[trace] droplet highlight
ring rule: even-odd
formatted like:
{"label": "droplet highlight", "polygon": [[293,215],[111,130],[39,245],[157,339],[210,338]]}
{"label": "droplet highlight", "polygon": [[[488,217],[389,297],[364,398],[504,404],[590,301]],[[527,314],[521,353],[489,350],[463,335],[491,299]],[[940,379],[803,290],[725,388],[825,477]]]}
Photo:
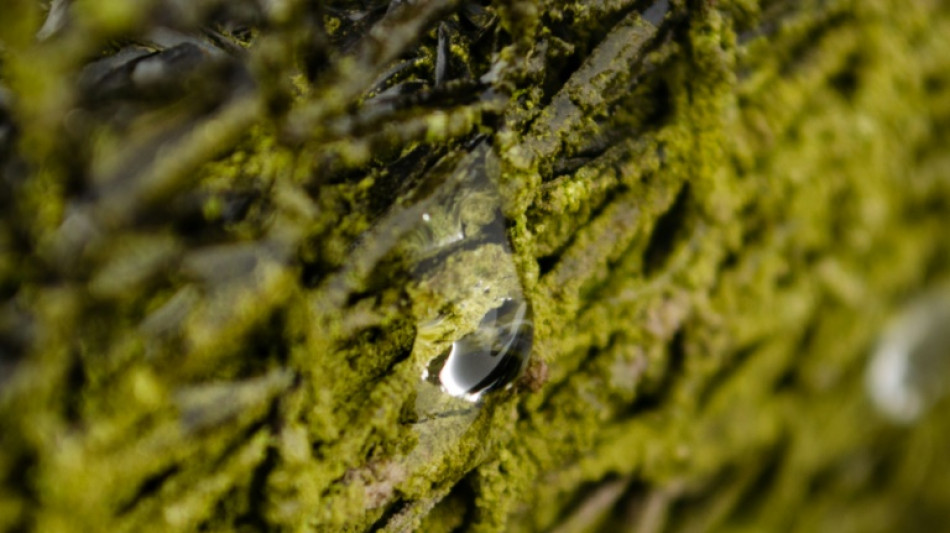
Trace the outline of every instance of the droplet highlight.
{"label": "droplet highlight", "polygon": [[869,397],[880,412],[895,422],[910,423],[922,416],[928,408],[946,396],[950,390],[950,286],[928,292],[910,303],[887,325],[869,362],[866,377],[866,386]]}
{"label": "droplet highlight", "polygon": [[[423,188],[428,190],[415,226],[406,233],[398,247],[413,278],[407,292],[413,302],[413,311],[419,323],[413,358],[421,367],[421,387],[436,387],[444,396],[478,403],[486,393],[508,386],[521,374],[529,360],[533,338],[531,305],[524,296],[508,238],[496,181],[500,164],[487,142],[482,142],[449,165],[435,167],[438,173],[427,178],[442,182],[425,184]],[[431,401],[419,401],[418,410],[431,416]],[[427,392],[419,397],[431,398],[432,393]]]}
{"label": "droplet highlight", "polygon": [[519,376],[527,364],[533,339],[533,326],[531,322],[531,311],[527,301],[508,299],[501,306],[488,312],[475,331],[454,342],[447,353],[433,361],[427,372],[428,378],[439,383],[444,391],[450,395],[472,401],[478,401],[484,393],[507,386]]}

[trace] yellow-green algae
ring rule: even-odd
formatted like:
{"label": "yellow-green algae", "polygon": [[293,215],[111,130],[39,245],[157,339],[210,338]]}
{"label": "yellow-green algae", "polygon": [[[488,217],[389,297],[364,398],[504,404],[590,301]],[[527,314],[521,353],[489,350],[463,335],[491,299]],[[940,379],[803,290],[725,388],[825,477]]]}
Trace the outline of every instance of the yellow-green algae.
{"label": "yellow-green algae", "polygon": [[[17,0],[0,20],[0,83],[11,88],[21,161],[9,172],[0,220],[0,330],[26,336],[22,353],[4,355],[0,385],[0,529],[15,531],[365,530],[480,531],[610,530],[839,531],[923,530],[948,520],[948,420],[937,410],[911,428],[893,428],[873,413],[861,390],[866,357],[885,318],[907,298],[947,275],[950,264],[950,162],[945,155],[950,118],[950,7],[938,1],[675,1],[660,29],[640,20],[641,1],[495,2],[498,47],[491,58],[451,49],[469,68],[494,71],[493,96],[471,102],[409,107],[380,122],[360,123],[359,104],[374,96],[370,86],[423,31],[423,49],[407,80],[424,79],[432,65],[433,20],[459,21],[453,3],[423,2],[414,16],[387,18],[350,54],[332,50],[327,67],[310,82],[302,75],[305,37],[317,29],[302,2],[277,2],[247,52],[259,89],[190,124],[186,104],[153,110],[125,130],[103,123],[78,140],[69,130],[75,72],[101,50],[141,35],[157,2],[76,2],[71,25],[46,42],[33,39],[44,7]],[[517,387],[491,395],[482,409],[438,420],[416,420],[418,365],[410,353],[434,278],[413,280],[387,259],[380,197],[412,201],[385,183],[405,178],[383,163],[426,146],[450,154],[478,134],[488,137],[501,162],[499,189],[521,284],[536,313],[533,367]],[[118,172],[157,142],[162,148],[127,184]],[[176,206],[196,204],[201,232],[176,227]],[[315,18],[332,43],[345,21],[333,13]],[[458,284],[474,283],[485,265],[476,260]],[[155,139],[182,122],[187,132],[169,141]],[[458,258],[493,257],[488,246]],[[78,186],[74,166],[86,171]]]}

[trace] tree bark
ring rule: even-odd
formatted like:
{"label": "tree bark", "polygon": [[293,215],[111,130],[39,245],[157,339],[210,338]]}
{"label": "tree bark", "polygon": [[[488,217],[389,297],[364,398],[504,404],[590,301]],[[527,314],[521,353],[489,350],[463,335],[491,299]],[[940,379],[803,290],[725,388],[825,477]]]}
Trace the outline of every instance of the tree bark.
{"label": "tree bark", "polygon": [[938,295],[950,271],[950,162],[945,155],[950,124],[950,9],[944,2],[731,0],[610,1],[221,2],[9,0],[0,19],[0,529],[12,531],[729,531],[924,531],[950,519],[949,420],[940,416],[944,351],[911,370],[930,377],[919,410],[888,403],[866,371],[888,321],[919,293]]}

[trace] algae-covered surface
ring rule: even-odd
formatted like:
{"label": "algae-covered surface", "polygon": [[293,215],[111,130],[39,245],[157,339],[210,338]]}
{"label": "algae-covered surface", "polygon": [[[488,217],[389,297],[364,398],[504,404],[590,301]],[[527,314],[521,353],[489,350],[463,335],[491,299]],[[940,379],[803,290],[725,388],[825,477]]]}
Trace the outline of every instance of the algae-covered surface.
{"label": "algae-covered surface", "polygon": [[941,396],[949,359],[940,352],[912,375],[926,376],[926,404],[898,412],[866,371],[890,319],[917,300],[940,292],[950,273],[950,5],[936,0],[696,0],[334,1],[6,0],[0,13],[0,531],[86,531],[932,531],[950,523],[950,422]]}

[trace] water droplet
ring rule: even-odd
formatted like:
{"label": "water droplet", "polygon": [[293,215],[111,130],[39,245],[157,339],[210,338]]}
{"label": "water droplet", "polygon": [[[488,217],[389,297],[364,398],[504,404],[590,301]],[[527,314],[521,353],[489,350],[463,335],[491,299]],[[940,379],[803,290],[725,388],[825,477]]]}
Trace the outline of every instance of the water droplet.
{"label": "water droplet", "polygon": [[877,408],[886,416],[897,422],[909,423],[915,421],[932,405],[950,393],[950,286],[933,290],[913,301],[907,306],[888,324],[868,365],[866,384],[868,393]]}
{"label": "water droplet", "polygon": [[[524,297],[507,234],[497,186],[498,160],[485,141],[442,168],[443,176],[429,177],[443,180],[436,188],[429,183],[420,222],[405,235],[399,248],[415,280],[407,290],[412,298],[414,311],[420,324],[414,347],[414,359],[421,365],[422,387],[437,386],[444,395],[473,402],[480,400],[485,393],[504,387],[520,375],[529,358],[533,336],[530,305]],[[423,405],[416,410],[431,414],[431,406]]]}
{"label": "water droplet", "polygon": [[[523,372],[529,360],[533,340],[532,311],[524,292],[509,239],[497,183],[500,163],[487,142],[483,141],[442,157],[408,192],[396,200],[387,215],[365,236],[350,259],[352,264],[327,285],[328,294],[341,302],[360,284],[353,282],[375,276],[390,287],[398,283],[405,300],[399,309],[416,321],[415,335],[410,353],[380,385],[388,393],[379,396],[379,402],[401,401],[397,428],[406,437],[388,459],[416,483],[423,482],[445,459],[459,457],[459,444],[484,437],[495,404],[481,400],[493,391],[507,387]],[[394,410],[380,408],[379,412],[391,417]]]}
{"label": "water droplet", "polygon": [[509,384],[520,375],[527,363],[533,338],[530,306],[523,300],[506,299],[500,307],[490,310],[484,317],[476,330],[454,342],[447,352],[430,363],[425,376],[431,381],[437,381],[448,394],[475,402],[486,392],[497,389]]}

